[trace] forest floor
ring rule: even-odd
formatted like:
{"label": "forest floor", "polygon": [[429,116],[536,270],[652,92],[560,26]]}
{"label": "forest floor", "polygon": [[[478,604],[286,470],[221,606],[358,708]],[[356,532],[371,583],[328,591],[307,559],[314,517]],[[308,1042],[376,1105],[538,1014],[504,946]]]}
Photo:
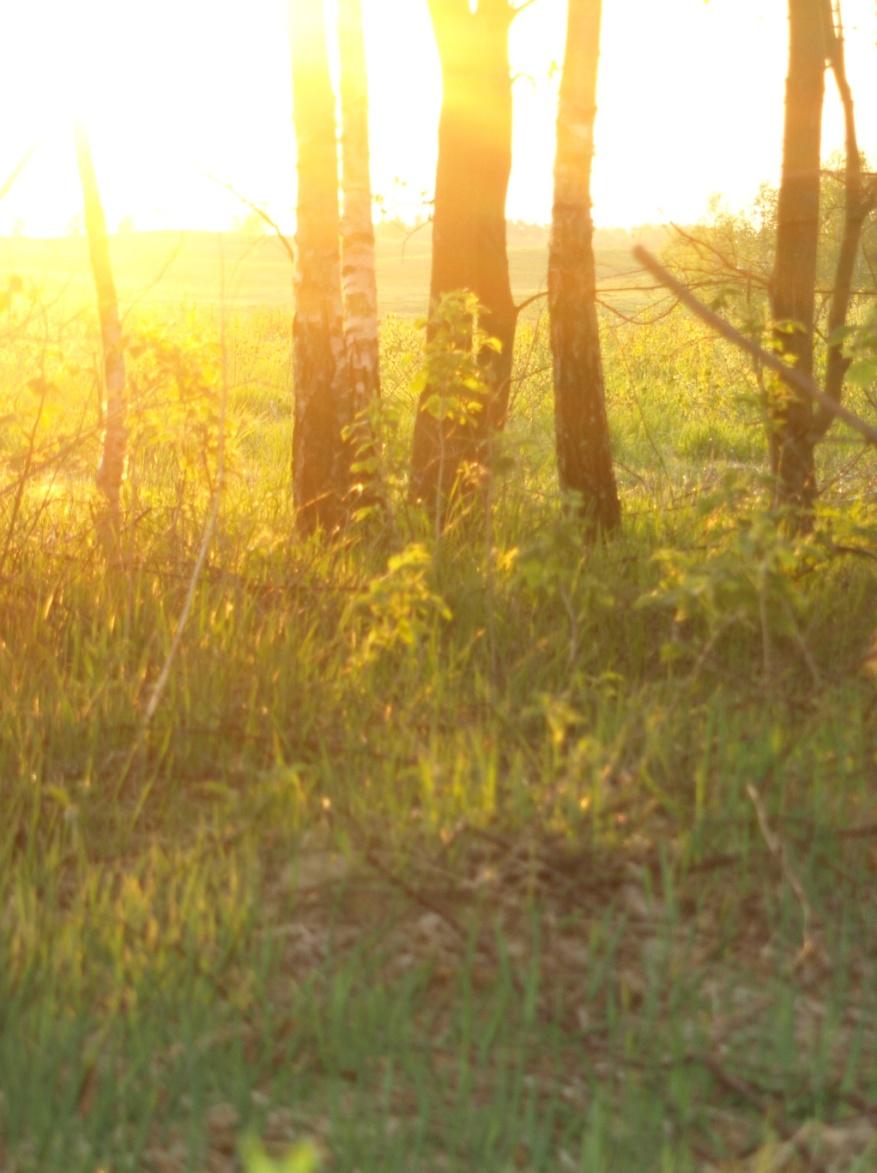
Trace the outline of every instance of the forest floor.
{"label": "forest floor", "polygon": [[[822,448],[817,526],[796,538],[770,508],[760,401],[753,372],[679,313],[648,328],[605,318],[610,413],[625,516],[622,536],[587,550],[556,492],[549,362],[543,321],[522,324],[513,412],[487,514],[457,517],[439,538],[403,494],[421,339],[404,318],[384,322],[384,478],[390,506],[331,545],[295,536],[290,502],[289,317],[280,309],[228,310],[222,361],[216,312],[133,310],[128,319],[133,406],[122,562],[109,569],[93,534],[96,340],[89,317],[39,311],[15,290],[0,358],[0,706],[0,1169],[20,1171],[293,1169],[631,1171],[877,1168],[877,681],[875,677],[877,476],[873,457],[838,430]],[[226,471],[219,518],[202,575],[193,578],[224,443]],[[178,631],[190,584],[194,607]]]}

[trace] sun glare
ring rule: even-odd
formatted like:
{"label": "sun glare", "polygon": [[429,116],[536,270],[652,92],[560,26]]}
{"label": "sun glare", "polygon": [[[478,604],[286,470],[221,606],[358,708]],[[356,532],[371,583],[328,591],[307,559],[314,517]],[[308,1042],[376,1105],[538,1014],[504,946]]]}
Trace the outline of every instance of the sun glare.
{"label": "sun glare", "polygon": [[[0,204],[0,232],[58,233],[77,220],[80,204],[70,129],[74,115],[87,121],[111,225],[129,219],[138,227],[229,227],[247,211],[226,186],[263,205],[275,219],[289,227],[295,201],[286,0],[74,0],[9,0],[0,11],[0,100],[6,113],[0,152],[0,185],[27,151],[32,152],[27,169]],[[674,0],[673,4],[628,0],[605,4],[594,183],[596,220],[605,226],[701,217],[716,192],[733,208],[746,204],[762,182],[777,179],[785,67],[785,4],[752,0]],[[411,220],[427,214],[434,171],[441,83],[425,0],[365,0],[372,108],[374,186],[385,214]],[[537,0],[514,24],[512,47],[516,107],[515,162],[509,200],[510,218],[546,222],[550,213],[557,69],[563,53],[565,0]],[[877,70],[872,69],[877,18],[870,0],[845,0],[850,73],[856,96],[862,143],[877,142]],[[842,145],[839,110],[832,97],[825,116],[828,150]]]}

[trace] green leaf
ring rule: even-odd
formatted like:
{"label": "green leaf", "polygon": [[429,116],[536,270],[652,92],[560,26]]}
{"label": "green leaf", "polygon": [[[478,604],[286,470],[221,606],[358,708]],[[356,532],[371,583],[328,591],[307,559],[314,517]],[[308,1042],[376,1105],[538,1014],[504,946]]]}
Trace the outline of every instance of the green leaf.
{"label": "green leaf", "polygon": [[774,329],[779,333],[791,335],[797,333],[804,333],[802,325],[798,322],[786,319],[778,321],[774,323]]}
{"label": "green leaf", "polygon": [[663,664],[671,664],[686,658],[689,654],[681,643],[677,641],[666,641],[661,645],[660,654],[660,659]]}
{"label": "green leaf", "polygon": [[844,341],[857,333],[857,328],[854,326],[846,325],[837,328],[831,333],[828,340],[831,347],[840,346]]}
{"label": "green leaf", "polygon": [[257,1140],[249,1136],[241,1142],[241,1153],[246,1173],[316,1173],[320,1164],[319,1152],[311,1142],[304,1142],[296,1146],[283,1157],[278,1159],[271,1158]]}
{"label": "green leaf", "polygon": [[869,387],[877,378],[877,357],[857,360],[851,364],[847,372],[847,380],[858,387]]}

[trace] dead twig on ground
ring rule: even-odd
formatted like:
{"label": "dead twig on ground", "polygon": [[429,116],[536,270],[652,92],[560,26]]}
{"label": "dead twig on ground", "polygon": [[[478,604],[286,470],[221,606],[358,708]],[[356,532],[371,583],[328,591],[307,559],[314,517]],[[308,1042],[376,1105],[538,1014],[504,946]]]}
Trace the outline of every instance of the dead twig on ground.
{"label": "dead twig on ground", "polygon": [[825,963],[827,959],[814,926],[814,918],[811,905],[799,877],[788,856],[785,844],[771,828],[762,798],[754,785],[748,783],[746,790],[755,810],[760,831],[767,847],[779,866],[782,876],[791,889],[800,908],[802,916],[802,944],[795,960],[795,969],[799,968],[811,958],[816,958]]}

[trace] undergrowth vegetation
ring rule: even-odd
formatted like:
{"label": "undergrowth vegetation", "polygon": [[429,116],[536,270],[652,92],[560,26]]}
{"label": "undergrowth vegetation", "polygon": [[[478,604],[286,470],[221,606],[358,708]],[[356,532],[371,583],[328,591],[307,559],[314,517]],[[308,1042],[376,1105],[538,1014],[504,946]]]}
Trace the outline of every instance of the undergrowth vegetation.
{"label": "undergrowth vegetation", "polygon": [[[771,507],[759,382],[744,363],[678,313],[648,328],[605,322],[609,410],[625,516],[620,538],[588,550],[555,491],[550,362],[544,324],[522,323],[511,416],[494,482],[438,536],[404,492],[423,341],[410,321],[390,318],[383,330],[383,398],[376,463],[387,498],[332,544],[295,535],[290,484],[289,335],[283,313],[226,314],[222,360],[219,313],[185,311],[172,320],[133,310],[127,323],[132,414],[121,562],[109,568],[94,536],[91,478],[98,454],[97,341],[83,316],[46,308],[17,285],[3,313],[0,527],[0,759],[4,805],[0,846],[0,1167],[19,1170],[275,1168],[410,1169],[677,1170],[723,1168],[810,1121],[849,1122],[877,1102],[877,953],[874,937],[877,482],[873,457],[837,428],[822,448],[821,499],[813,532],[795,536]],[[222,492],[218,522],[185,629],[177,632],[213,495]],[[851,402],[869,412],[864,385]]]}

